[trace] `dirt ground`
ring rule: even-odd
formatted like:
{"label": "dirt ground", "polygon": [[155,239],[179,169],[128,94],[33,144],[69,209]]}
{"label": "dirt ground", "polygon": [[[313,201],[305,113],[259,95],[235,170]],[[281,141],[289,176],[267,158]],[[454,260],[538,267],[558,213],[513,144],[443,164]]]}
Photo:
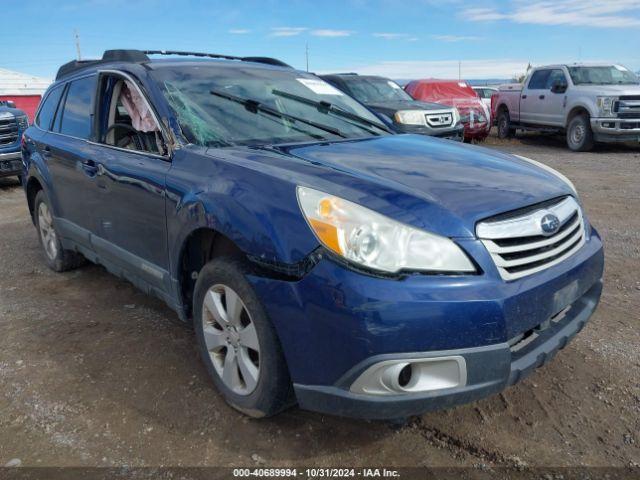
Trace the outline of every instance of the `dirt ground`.
{"label": "dirt ground", "polygon": [[401,426],[331,417],[294,409],[267,420],[250,420],[228,407],[214,388],[197,356],[192,331],[180,324],[174,311],[95,265],[60,275],[47,269],[28,214],[23,192],[13,179],[0,179],[0,466],[10,462],[27,466],[358,466],[474,466],[478,468],[536,466],[639,466],[640,455],[640,146],[603,146],[591,153],[571,154],[557,137],[529,135],[507,141],[488,138],[489,147],[525,155],[550,165],[570,177],[579,190],[589,216],[604,238],[606,253],[605,290],[600,307],[585,330],[550,363],[524,381],[494,397],[447,411],[430,413]]}

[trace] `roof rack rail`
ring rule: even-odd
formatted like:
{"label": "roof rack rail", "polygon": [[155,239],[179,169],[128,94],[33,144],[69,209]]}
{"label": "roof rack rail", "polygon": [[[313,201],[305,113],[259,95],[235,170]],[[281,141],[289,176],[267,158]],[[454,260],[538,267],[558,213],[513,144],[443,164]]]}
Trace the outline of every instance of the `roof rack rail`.
{"label": "roof rack rail", "polygon": [[187,56],[203,57],[210,58],[232,60],[260,63],[283,67],[292,68],[291,66],[280,60],[274,58],[257,56],[243,57],[220,54],[198,52],[182,51],[160,50],[146,50],[141,52],[147,55],[164,55]]}
{"label": "roof rack rail", "polygon": [[56,77],[56,81],[71,74],[91,66],[103,63],[112,62],[120,62],[143,63],[150,61],[149,55],[162,55],[191,56],[212,58],[242,61],[260,63],[283,67],[292,68],[291,66],[277,59],[268,57],[241,57],[228,55],[208,53],[164,50],[150,50],[117,49],[113,50],[106,50],[103,55],[102,59],[88,60],[73,60],[61,66],[58,71]]}

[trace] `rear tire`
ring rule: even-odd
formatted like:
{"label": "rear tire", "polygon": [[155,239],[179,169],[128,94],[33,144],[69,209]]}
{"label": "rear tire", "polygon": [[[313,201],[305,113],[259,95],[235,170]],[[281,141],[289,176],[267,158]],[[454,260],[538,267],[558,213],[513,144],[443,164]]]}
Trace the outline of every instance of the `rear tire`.
{"label": "rear tire", "polygon": [[594,139],[588,115],[584,114],[580,114],[571,119],[567,128],[566,137],[567,144],[570,150],[577,152],[584,152],[592,150],[594,146]]}
{"label": "rear tire", "polygon": [[40,243],[43,249],[48,267],[57,272],[62,272],[77,268],[86,263],[86,259],[79,253],[63,249],[59,236],[54,224],[53,215],[47,198],[41,189],[35,197],[34,208],[34,217]]}
{"label": "rear tire", "polygon": [[295,403],[292,386],[285,359],[275,330],[256,294],[245,277],[250,271],[246,263],[240,260],[225,258],[216,258],[208,263],[199,273],[194,292],[193,321],[201,357],[216,387],[232,407],[249,416],[257,418],[271,416]]}
{"label": "rear tire", "polygon": [[505,139],[509,138],[513,135],[513,131],[511,127],[510,118],[508,111],[503,109],[498,115],[497,124],[497,131],[499,139]]}

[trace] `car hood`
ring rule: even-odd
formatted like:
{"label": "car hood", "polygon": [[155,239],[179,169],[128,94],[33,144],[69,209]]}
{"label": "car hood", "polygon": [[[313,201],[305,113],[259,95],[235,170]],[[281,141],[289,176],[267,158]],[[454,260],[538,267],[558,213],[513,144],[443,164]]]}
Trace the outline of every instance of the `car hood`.
{"label": "car hood", "polygon": [[436,111],[449,110],[450,107],[444,105],[433,103],[418,101],[413,101],[409,100],[405,101],[398,100],[398,101],[381,102],[367,103],[366,106],[375,111],[391,117],[398,111],[405,110],[415,110]]}
{"label": "car hood", "polygon": [[360,204],[403,222],[451,237],[474,237],[476,222],[491,216],[527,206],[573,192],[569,186],[553,174],[517,157],[478,147],[417,135],[392,135],[361,140],[285,147],[283,152],[300,160],[311,163],[316,169],[315,178],[303,177],[298,182]]}
{"label": "car hood", "polygon": [[640,85],[579,85],[574,87],[575,89],[584,94],[619,96],[636,96],[640,95]]}

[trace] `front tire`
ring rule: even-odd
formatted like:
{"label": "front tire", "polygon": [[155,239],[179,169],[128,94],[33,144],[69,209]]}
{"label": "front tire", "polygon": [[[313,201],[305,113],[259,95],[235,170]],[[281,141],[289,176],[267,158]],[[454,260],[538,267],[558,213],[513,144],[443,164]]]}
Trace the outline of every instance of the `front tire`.
{"label": "front tire", "polygon": [[79,253],[63,249],[59,236],[53,221],[53,215],[48,201],[43,191],[41,189],[35,197],[34,208],[34,213],[35,223],[38,233],[39,240],[44,252],[47,265],[53,270],[57,272],[62,272],[77,268],[85,263],[84,257]]}
{"label": "front tire", "polygon": [[255,293],[244,276],[251,272],[244,261],[226,258],[217,258],[208,263],[198,275],[194,293],[194,327],[202,359],[215,385],[232,407],[251,417],[260,418],[274,415],[294,403],[291,382],[282,350],[274,328]]}
{"label": "front tire", "polygon": [[572,118],[567,128],[566,138],[569,149],[576,152],[584,152],[592,150],[594,146],[594,142],[593,133],[590,125],[589,116],[582,114]]}

